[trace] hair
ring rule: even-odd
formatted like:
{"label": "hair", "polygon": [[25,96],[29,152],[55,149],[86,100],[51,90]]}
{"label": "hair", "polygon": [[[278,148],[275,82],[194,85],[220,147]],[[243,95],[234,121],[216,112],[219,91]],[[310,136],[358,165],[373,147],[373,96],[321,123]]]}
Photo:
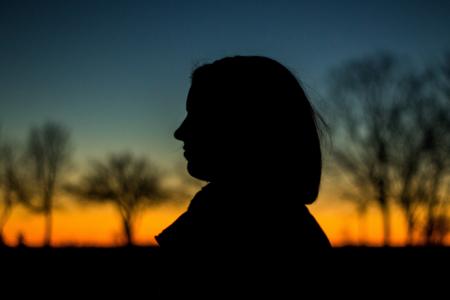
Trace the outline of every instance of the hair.
{"label": "hair", "polygon": [[223,58],[212,63],[203,65],[194,70],[192,74],[192,86],[198,86],[214,93],[214,100],[207,104],[232,120],[231,130],[242,135],[239,139],[243,149],[248,149],[254,147],[258,141],[266,143],[252,154],[254,160],[268,168],[271,172],[278,173],[273,177],[281,178],[300,192],[302,203],[309,204],[314,202],[318,195],[321,177],[322,163],[318,121],[323,121],[313,108],[298,80],[285,66],[270,58],[259,56],[236,56]]}

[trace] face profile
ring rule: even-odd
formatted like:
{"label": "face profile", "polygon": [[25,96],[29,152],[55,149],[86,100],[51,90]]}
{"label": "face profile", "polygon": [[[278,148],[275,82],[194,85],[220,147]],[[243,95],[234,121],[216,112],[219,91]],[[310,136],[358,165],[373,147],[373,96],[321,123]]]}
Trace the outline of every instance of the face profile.
{"label": "face profile", "polygon": [[316,115],[297,80],[288,69],[272,59],[255,56],[238,56],[225,58],[197,68],[192,75],[192,83],[187,98],[187,116],[175,133],[174,137],[184,143],[183,148],[188,171],[192,176],[208,182],[232,180],[250,182],[279,181],[290,182],[289,174],[296,173],[296,180],[302,187],[305,204],[313,202],[317,196],[321,173],[321,157]]}
{"label": "face profile", "polygon": [[187,115],[184,121],[176,131],[174,135],[176,139],[183,141],[183,145],[184,155],[188,163],[187,167],[188,171],[192,176],[201,180],[210,181],[214,179],[216,171],[221,168],[217,165],[220,161],[220,138],[220,127],[214,115],[202,106],[208,99],[213,99],[213,96],[204,95],[204,91],[191,87],[187,100]]}

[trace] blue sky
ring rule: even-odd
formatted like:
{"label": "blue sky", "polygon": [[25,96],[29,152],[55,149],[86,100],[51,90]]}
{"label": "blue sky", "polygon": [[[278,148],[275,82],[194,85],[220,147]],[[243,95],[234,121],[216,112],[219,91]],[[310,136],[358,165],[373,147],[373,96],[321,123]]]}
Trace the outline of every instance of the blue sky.
{"label": "blue sky", "polygon": [[127,149],[149,156],[167,166],[181,159],[181,144],[172,138],[172,134],[185,115],[185,98],[189,85],[189,75],[195,66],[229,55],[246,54],[266,55],[278,60],[290,68],[306,85],[320,94],[324,93],[323,82],[327,70],[347,59],[366,55],[381,50],[386,50],[421,61],[437,58],[450,48],[450,1],[188,1],[45,1],[0,1],[0,121],[3,133],[14,138],[23,139],[30,125],[39,124],[49,119],[59,121],[67,125],[72,133],[76,159],[80,161]]}

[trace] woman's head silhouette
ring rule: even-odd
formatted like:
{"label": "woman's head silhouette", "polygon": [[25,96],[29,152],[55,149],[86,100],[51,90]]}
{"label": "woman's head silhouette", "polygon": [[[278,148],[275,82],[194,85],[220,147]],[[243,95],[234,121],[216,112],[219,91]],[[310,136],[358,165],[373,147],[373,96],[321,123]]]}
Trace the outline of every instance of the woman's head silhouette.
{"label": "woman's head silhouette", "polygon": [[175,133],[175,137],[184,142],[185,156],[188,162],[188,171],[193,177],[210,182],[236,182],[259,185],[264,188],[271,186],[295,192],[303,203],[312,203],[318,195],[321,173],[321,153],[316,114],[298,81],[288,69],[273,59],[257,56],[237,56],[224,58],[197,68],[192,75],[192,84],[187,97],[187,116]]}

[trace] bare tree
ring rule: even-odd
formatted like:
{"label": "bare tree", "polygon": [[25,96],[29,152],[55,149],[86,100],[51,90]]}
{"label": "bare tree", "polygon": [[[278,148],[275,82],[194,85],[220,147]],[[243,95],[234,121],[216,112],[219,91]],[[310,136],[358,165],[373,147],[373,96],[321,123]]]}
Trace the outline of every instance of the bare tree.
{"label": "bare tree", "polygon": [[[448,89],[437,88],[442,85],[442,80],[437,81],[435,72],[404,69],[393,56],[382,54],[351,62],[334,71],[331,88],[331,119],[333,123],[330,127],[334,134],[334,155],[336,166],[351,183],[346,190],[348,198],[357,200],[359,210],[369,203],[376,202],[383,213],[385,245],[389,243],[389,206],[391,202],[398,204],[405,217],[407,229],[407,244],[413,244],[414,233],[421,232],[435,240],[442,240],[442,231],[447,227],[444,215],[448,212],[444,203],[448,201],[448,192],[444,191],[448,183],[449,173],[450,125]],[[427,216],[425,221],[422,217],[424,210]]]}
{"label": "bare tree", "polygon": [[9,143],[0,144],[0,185],[2,192],[2,196],[1,198],[3,205],[2,211],[0,217],[0,239],[2,239],[4,227],[10,216],[13,208],[15,205],[25,201],[27,197],[24,184],[23,179],[19,173],[20,171],[18,165],[18,156],[15,147]]}
{"label": "bare tree", "polygon": [[104,162],[96,161],[92,163],[92,167],[90,171],[83,176],[79,184],[68,187],[68,190],[77,195],[82,201],[90,200],[105,203],[109,202],[114,204],[118,210],[120,214],[127,245],[132,245],[134,234],[133,226],[137,214],[145,205],[161,203],[164,200],[168,199],[161,186],[161,177],[156,167],[144,158],[137,158],[127,152],[121,154],[112,155]]}
{"label": "bare tree", "polygon": [[333,151],[334,161],[336,165],[348,179],[349,184],[346,190],[347,194],[352,194],[351,199],[356,199],[362,213],[368,203],[376,203],[382,212],[384,228],[384,244],[388,246],[390,239],[389,195],[392,183],[389,168],[391,162],[389,156],[390,132],[389,128],[396,112],[393,108],[396,102],[396,81],[398,64],[396,58],[388,54],[381,54],[351,61],[331,71],[330,86],[330,102],[328,116],[331,132],[333,136]]}
{"label": "bare tree", "polygon": [[27,200],[27,194],[25,189],[23,173],[19,167],[20,163],[19,145],[9,140],[5,140],[0,134],[0,190],[2,193],[0,197],[0,201],[2,209],[0,215],[0,246],[4,244],[3,237],[3,231],[5,226],[11,215],[14,206]]}
{"label": "bare tree", "polygon": [[425,243],[429,245],[442,244],[446,236],[450,231],[450,221],[448,210],[450,202],[450,115],[450,51],[442,63],[433,69],[429,100],[427,104],[426,116],[425,120],[427,125],[425,149],[428,156],[428,165],[423,169],[427,170],[423,178],[419,196],[428,200],[426,203],[426,217],[423,231],[423,236]]}
{"label": "bare tree", "polygon": [[25,203],[30,208],[36,212],[43,213],[46,219],[44,245],[49,246],[51,243],[52,221],[52,211],[54,207],[54,198],[56,190],[62,179],[62,171],[69,161],[70,147],[70,136],[68,130],[60,124],[53,122],[48,122],[40,127],[34,127],[30,130],[25,157],[30,167],[31,176],[28,180],[30,195]]}
{"label": "bare tree", "polygon": [[[446,194],[443,189],[449,174],[450,129],[449,100],[437,96],[436,79],[434,72],[424,71],[410,74],[403,79],[400,88],[401,92],[399,96],[400,103],[396,119],[391,129],[392,135],[392,172],[394,176],[395,187],[393,195],[401,207],[407,222],[407,243],[411,245],[414,241],[414,233],[422,231],[431,224],[426,225],[433,219],[435,209],[443,204],[442,198]],[[424,209],[428,213],[428,221],[421,220],[420,216]]]}

